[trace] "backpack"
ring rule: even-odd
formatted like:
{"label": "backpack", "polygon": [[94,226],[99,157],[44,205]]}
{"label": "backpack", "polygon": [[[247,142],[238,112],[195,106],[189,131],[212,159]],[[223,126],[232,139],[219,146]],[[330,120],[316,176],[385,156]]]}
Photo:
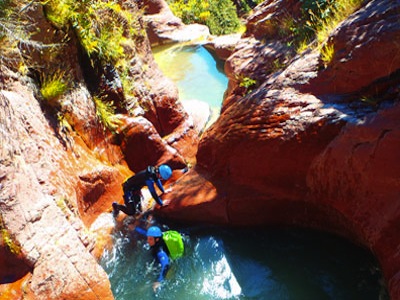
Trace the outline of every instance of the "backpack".
{"label": "backpack", "polygon": [[176,231],[172,230],[170,230],[163,233],[163,239],[168,248],[170,255],[171,258],[174,259],[178,258],[182,256],[184,252],[184,246],[182,237],[180,233]]}

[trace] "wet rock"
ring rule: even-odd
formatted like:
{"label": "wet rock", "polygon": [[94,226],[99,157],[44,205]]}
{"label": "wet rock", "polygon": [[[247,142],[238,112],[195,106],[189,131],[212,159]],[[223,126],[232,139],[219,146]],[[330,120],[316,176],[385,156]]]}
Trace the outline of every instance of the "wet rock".
{"label": "wet rock", "polygon": [[[398,183],[396,179],[400,174],[400,165],[394,163],[397,159],[400,146],[400,126],[398,120],[400,105],[397,103],[392,107],[381,110],[356,123],[348,122],[342,131],[314,161],[307,177],[308,184],[313,201],[323,201],[324,204],[333,208],[347,219],[351,220],[352,228],[357,231],[358,235],[379,258],[390,288],[398,289],[393,283],[398,275],[400,263],[399,254],[397,247],[399,240],[394,233],[399,225],[400,202],[398,200]],[[392,294],[392,298],[397,299],[399,294]]]}

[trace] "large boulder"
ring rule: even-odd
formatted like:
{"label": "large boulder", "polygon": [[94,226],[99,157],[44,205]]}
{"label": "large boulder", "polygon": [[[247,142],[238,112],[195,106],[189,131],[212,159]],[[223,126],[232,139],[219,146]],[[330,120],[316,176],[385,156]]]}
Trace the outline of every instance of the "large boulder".
{"label": "large boulder", "polygon": [[185,166],[185,162],[182,156],[164,140],[160,136],[155,129],[151,122],[141,116],[136,118],[131,118],[126,120],[124,132],[124,138],[122,148],[126,156],[127,163],[134,172],[138,172],[144,169],[149,165],[157,165],[161,163],[167,163],[174,168],[180,168]]}

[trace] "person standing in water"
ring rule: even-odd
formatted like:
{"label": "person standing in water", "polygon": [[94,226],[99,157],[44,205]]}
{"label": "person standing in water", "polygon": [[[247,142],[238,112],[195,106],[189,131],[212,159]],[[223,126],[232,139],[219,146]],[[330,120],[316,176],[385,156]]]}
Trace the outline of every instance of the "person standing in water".
{"label": "person standing in water", "polygon": [[141,189],[145,186],[147,186],[154,200],[161,206],[170,204],[168,200],[163,201],[157,193],[155,189],[155,184],[163,194],[166,193],[160,179],[167,180],[172,176],[172,169],[167,164],[163,164],[157,167],[150,166],[127,179],[123,184],[124,197],[124,205],[121,205],[116,202],[112,203],[114,217],[117,216],[121,210],[126,214],[131,216],[142,211],[141,205],[142,195]]}

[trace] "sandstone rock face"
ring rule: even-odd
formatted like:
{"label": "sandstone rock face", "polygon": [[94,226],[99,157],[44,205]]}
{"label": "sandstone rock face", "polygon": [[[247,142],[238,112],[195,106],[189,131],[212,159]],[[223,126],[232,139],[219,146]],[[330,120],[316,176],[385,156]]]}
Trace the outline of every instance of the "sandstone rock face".
{"label": "sandstone rock face", "polygon": [[291,0],[285,1],[266,0],[268,1],[264,1],[254,8],[253,12],[246,21],[246,31],[244,35],[246,37],[251,36],[257,39],[267,38],[276,38],[278,31],[284,29],[284,23],[290,21],[291,18],[295,19],[299,17],[301,13],[300,8],[302,2]]}
{"label": "sandstone rock face", "polygon": [[[399,250],[400,236],[396,234],[400,217],[399,186],[400,170],[398,162],[400,146],[399,109],[399,64],[398,47],[400,41],[399,24],[395,16],[400,4],[389,1],[370,1],[339,26],[328,39],[336,53],[328,64],[323,63],[318,50],[308,50],[301,56],[292,57],[281,70],[274,71],[267,67],[286,50],[280,40],[259,41],[259,37],[270,37],[272,33],[253,26],[228,59],[226,67],[230,80],[230,88],[219,119],[205,132],[199,145],[196,167],[175,184],[173,193],[175,201],[158,213],[177,220],[232,225],[285,224],[310,227],[333,232],[371,249],[380,262],[392,299],[400,299],[400,259]],[[253,24],[266,20],[276,13],[270,8],[278,6],[281,1],[267,1],[256,10],[266,7],[264,12],[258,11],[259,19],[250,19]],[[258,81],[252,91],[241,88],[236,78],[240,73]]]}
{"label": "sandstone rock face", "polygon": [[[4,281],[14,281],[19,293],[29,299],[113,299],[108,278],[96,261],[107,241],[95,238],[92,233],[109,235],[111,202],[121,198],[123,180],[148,164],[167,162],[179,169],[189,162],[198,164],[186,174],[174,175],[173,192],[168,196],[174,201],[157,212],[175,220],[230,225],[284,224],[307,226],[334,232],[360,243],[373,251],[381,263],[392,299],[400,299],[399,222],[399,116],[399,24],[396,18],[400,5],[391,1],[371,1],[339,26],[327,41],[334,46],[335,54],[329,63],[322,63],[319,51],[309,51],[295,58],[285,42],[274,37],[284,16],[280,11],[295,17],[298,13],[298,2],[270,0],[260,5],[248,21],[248,31],[227,60],[226,69],[231,82],[220,118],[203,136],[197,155],[198,131],[177,99],[177,90],[170,81],[162,77],[150,53],[150,42],[144,38],[126,55],[132,55],[130,75],[137,85],[136,94],[145,108],[135,107],[133,99],[124,99],[119,88],[106,91],[117,102],[122,124],[115,134],[103,128],[96,116],[96,111],[73,36],[56,63],[68,64],[75,85],[53,108],[37,99],[37,87],[33,81],[18,76],[2,66],[0,70],[0,204],[2,236],[8,235],[14,248],[20,250],[18,255],[12,254],[4,239],[0,245],[0,253],[6,253],[7,263],[0,259],[0,274]],[[153,45],[207,34],[203,27],[196,27],[196,35],[172,15],[164,1],[140,1],[146,8],[150,40]],[[27,9],[40,28],[33,37],[46,43],[61,43],[65,33],[53,29],[44,17],[40,4],[36,3]],[[41,50],[31,54],[31,63],[51,67]],[[239,84],[245,76],[257,80],[252,92]],[[57,107],[67,121],[59,123],[54,114]],[[20,272],[11,272],[16,265]],[[273,67],[285,65],[284,69]]]}
{"label": "sandstone rock face", "polygon": [[[24,77],[2,64],[0,70],[0,226],[1,234],[0,253],[4,253],[8,260],[0,259],[1,295],[20,295],[29,299],[113,299],[108,277],[97,261],[108,242],[107,238],[113,229],[108,217],[112,201],[122,201],[122,182],[142,166],[167,162],[176,167],[184,167],[187,162],[194,162],[199,138],[193,123],[178,101],[177,88],[163,76],[153,59],[149,41],[144,37],[124,47],[127,56],[131,58],[128,77],[135,83],[135,93],[142,106],[137,105],[137,100],[125,96],[118,73],[112,65],[98,65],[79,51],[78,42],[73,34],[57,29],[45,19],[42,4],[33,1],[22,10],[30,16],[21,16],[39,27],[31,26],[33,43],[22,44],[20,50],[26,54],[26,62],[31,66],[38,65],[49,72],[61,65],[68,70],[69,80],[73,83],[65,94],[54,100],[45,102],[38,91],[40,75],[32,71],[32,78]],[[114,133],[105,126],[99,116],[94,97],[101,88],[102,95],[115,102],[117,116],[123,123]],[[62,45],[56,56],[52,56],[40,47],[41,43]],[[101,223],[96,220],[100,216],[109,221]],[[71,34],[67,43],[63,38]],[[14,247],[19,252],[13,253]]]}
{"label": "sandstone rock face", "polygon": [[[19,248],[26,266],[26,272],[32,273],[25,291],[35,299],[71,299],[78,293],[89,299],[113,299],[107,275],[87,249],[91,242],[83,229],[84,227],[74,210],[77,201],[74,191],[78,178],[72,175],[78,168],[55,136],[51,134],[51,129],[43,115],[39,105],[28,88],[23,86],[17,82],[7,90],[2,90],[0,96],[2,125],[1,123],[2,140],[1,155],[2,159],[1,170],[1,186],[0,203],[2,224]],[[86,152],[80,146],[75,145],[76,154]]]}
{"label": "sandstone rock face", "polygon": [[[397,102],[393,107],[382,109],[375,114],[368,115],[364,120],[354,123],[349,121],[342,131],[314,161],[308,173],[307,179],[309,194],[314,202],[320,202],[323,198],[323,203],[332,208],[349,220],[358,237],[375,253],[380,260],[391,290],[397,289],[400,263],[398,248],[399,238],[396,232],[399,225],[399,214],[400,210],[399,191],[400,165],[394,162],[399,158],[400,140],[400,125],[398,121],[400,106]],[[400,295],[392,292],[392,299],[398,299]]]}

